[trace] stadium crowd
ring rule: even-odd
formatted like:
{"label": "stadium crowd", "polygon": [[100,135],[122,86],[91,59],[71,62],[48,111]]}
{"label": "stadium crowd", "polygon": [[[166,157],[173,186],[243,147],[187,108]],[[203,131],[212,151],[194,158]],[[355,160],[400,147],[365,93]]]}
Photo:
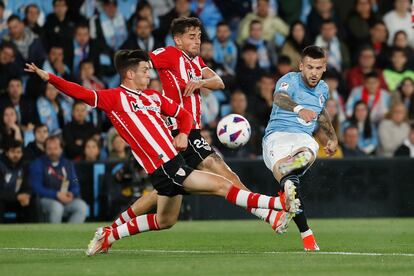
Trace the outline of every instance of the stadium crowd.
{"label": "stadium crowd", "polygon": [[[147,51],[174,44],[168,29],[173,19],[182,16],[198,17],[204,26],[200,55],[208,66],[220,75],[227,87],[219,91],[202,91],[202,110],[203,136],[225,157],[247,158],[256,159],[261,157],[261,140],[272,108],[274,87],[278,79],[285,74],[298,69],[302,48],[313,43],[326,49],[328,69],[323,78],[329,86],[330,97],[326,107],[341,143],[340,147],[334,158],[374,156],[386,157],[401,156],[414,157],[414,41],[409,0],[365,0],[343,1],[319,0],[112,0],[0,0],[0,144],[0,221],[8,198],[14,198],[14,203],[27,211],[24,217],[30,217],[31,194],[38,195],[43,209],[50,209],[48,221],[59,222],[62,216],[70,215],[69,221],[78,222],[85,220],[86,205],[80,198],[73,161],[124,161],[129,159],[128,145],[116,132],[102,112],[65,96],[52,86],[24,72],[24,63],[33,62],[43,69],[92,89],[98,90],[119,85],[119,80],[113,65],[113,57],[116,50],[141,48]],[[219,119],[232,112],[245,116],[251,124],[252,136],[247,146],[237,150],[226,149],[216,141],[215,129]],[[150,87],[161,91],[163,86],[153,70]],[[314,135],[319,142],[326,138],[318,130]],[[321,146],[319,157],[325,157]]]}

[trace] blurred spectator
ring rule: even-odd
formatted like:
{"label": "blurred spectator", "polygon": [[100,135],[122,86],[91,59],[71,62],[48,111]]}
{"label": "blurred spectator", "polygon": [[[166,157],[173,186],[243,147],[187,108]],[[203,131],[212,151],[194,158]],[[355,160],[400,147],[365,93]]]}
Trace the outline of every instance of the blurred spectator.
{"label": "blurred spectator", "polygon": [[33,33],[37,34],[40,38],[43,38],[44,33],[44,29],[38,23],[40,15],[40,11],[39,7],[35,4],[30,4],[26,6],[25,11],[25,16],[23,21],[26,27],[30,29]]}
{"label": "blurred spectator", "polygon": [[350,119],[343,124],[343,129],[350,125],[355,125],[358,129],[359,137],[358,142],[358,146],[362,151],[368,155],[374,154],[376,149],[378,145],[378,135],[376,127],[371,121],[369,112],[367,104],[363,101],[359,101],[355,103],[353,113]]}
{"label": "blurred spectator", "polygon": [[[73,9],[70,9],[71,12],[77,14],[75,13],[79,13],[79,16],[82,16],[86,18],[90,18],[98,14],[100,8],[100,2],[96,0],[84,0],[80,7],[77,10],[75,6]],[[71,3],[72,1],[68,2]]]}
{"label": "blurred spectator", "polygon": [[307,34],[306,27],[301,21],[294,21],[291,26],[289,34],[281,50],[281,55],[285,55],[289,57],[292,63],[293,70],[298,70],[301,57],[302,50],[307,46],[311,44]]}
{"label": "blurred spectator", "polygon": [[414,158],[414,124],[411,124],[410,129],[409,135],[397,149],[394,154],[395,157],[407,157]]}
{"label": "blurred spectator", "polygon": [[414,68],[414,51],[408,43],[408,37],[404,30],[403,32],[401,29],[401,31],[397,31],[394,36],[393,43],[393,47],[401,48],[405,51],[407,58],[407,68],[411,69],[412,71]]}
{"label": "blurred spectator", "polygon": [[[0,122],[0,149],[3,149],[7,146],[7,144],[14,140],[18,141],[23,143],[23,132],[19,124],[18,125],[17,115],[16,111],[13,106],[8,106],[3,109],[2,118]],[[1,154],[1,150],[0,151]]]}
{"label": "blurred spectator", "polygon": [[370,34],[370,25],[378,19],[378,18],[372,7],[372,0],[356,0],[353,9],[347,19],[346,24],[347,29],[348,33],[348,41],[355,47],[350,47],[350,49],[357,49],[359,45],[364,43],[369,40]]}
{"label": "blurred spectator", "polygon": [[0,114],[6,106],[11,106],[15,109],[17,116],[17,123],[21,126],[24,131],[32,131],[36,122],[35,110],[33,104],[27,97],[23,96],[23,84],[21,78],[10,78],[7,89],[7,94],[0,98]]}
{"label": "blurred spectator", "polygon": [[290,25],[294,22],[298,20],[302,22],[306,22],[312,8],[311,2],[314,2],[312,1],[304,0],[300,0],[278,1],[274,1],[278,3],[277,12],[282,19],[288,24]]}
{"label": "blurred spectator", "polygon": [[414,47],[414,35],[412,30],[411,15],[409,11],[410,9],[410,0],[394,0],[394,10],[391,11],[384,15],[383,19],[387,27],[389,33],[388,40],[388,44],[391,45],[393,41],[394,35],[398,30],[403,30],[407,33],[409,42],[410,41],[410,46]]}
{"label": "blurred spectator", "polygon": [[343,143],[341,145],[342,150],[344,158],[345,157],[363,157],[367,156],[358,146],[359,140],[359,136],[358,129],[357,127],[353,125],[349,125],[348,127],[344,129],[343,139]]}
{"label": "blurred spectator", "polygon": [[324,80],[328,86],[329,92],[329,96],[335,103],[339,122],[341,123],[346,119],[345,110],[345,104],[344,100],[342,96],[338,91],[340,83],[340,74],[337,72],[333,70],[329,70],[325,72],[324,77],[323,75]]}
{"label": "blurred spectator", "polygon": [[292,62],[290,58],[289,57],[284,55],[280,55],[277,62],[276,67],[275,81],[277,82],[280,78],[289,72],[293,71],[295,70],[293,66],[292,67]]}
{"label": "blurred spectator", "polygon": [[104,45],[114,51],[118,50],[125,41],[128,35],[126,23],[124,16],[119,12],[117,5],[117,0],[102,0],[102,11],[95,17],[91,18],[90,23],[90,34],[92,38],[97,40],[99,44]]}
{"label": "blurred spectator", "polygon": [[343,156],[343,154],[342,149],[340,145],[338,145],[337,149],[334,155],[330,156],[326,154],[324,148],[326,144],[326,143],[329,139],[324,131],[319,128],[316,132],[315,131],[314,137],[317,142],[319,146],[318,152],[317,153],[317,157],[320,158],[342,158]]}
{"label": "blurred spectator", "polygon": [[314,44],[327,50],[327,60],[328,68],[332,68],[340,72],[341,72],[348,68],[350,64],[350,57],[348,49],[346,45],[343,41],[338,38],[337,33],[337,27],[333,20],[324,20],[321,25],[320,35],[317,36]]}
{"label": "blurred spectator", "polygon": [[342,138],[341,131],[341,124],[340,115],[337,103],[333,98],[329,98],[326,102],[326,104],[325,108],[328,114],[332,125],[339,140],[341,136]]}
{"label": "blurred spectator", "polygon": [[217,24],[216,36],[213,41],[214,53],[214,60],[219,63],[223,64],[224,67],[233,75],[235,74],[236,64],[237,66],[238,51],[237,47],[235,43],[231,38],[231,31],[229,26],[227,22],[222,21]]}
{"label": "blurred spectator", "polygon": [[236,70],[237,82],[238,86],[243,88],[247,95],[252,95],[256,86],[257,82],[264,73],[264,71],[259,67],[258,62],[258,57],[257,50],[256,46],[249,44],[245,44],[242,49],[241,60],[238,62]]}
{"label": "blurred spectator", "polygon": [[138,4],[146,1],[144,0],[138,0],[140,1],[134,0],[115,0],[113,1],[117,3],[118,10],[123,16],[126,20],[130,18],[133,14],[136,8],[138,2]]}
{"label": "blurred spectator", "polygon": [[247,157],[251,159],[255,159],[260,153],[260,138],[261,140],[260,131],[256,119],[249,113],[247,111],[248,104],[246,94],[241,90],[237,90],[232,93],[231,98],[231,109],[229,113],[239,114],[246,118],[250,124],[251,130],[251,136],[249,142],[244,146],[238,149],[220,148],[221,151],[225,157],[234,157],[243,158]]}
{"label": "blurred spectator", "polygon": [[379,146],[378,155],[385,157],[392,157],[396,149],[401,145],[408,135],[410,130],[410,126],[407,122],[407,112],[405,107],[403,103],[397,103],[392,106],[387,118],[382,121],[379,125]]}
{"label": "blurred spectator", "polygon": [[18,55],[15,57],[19,59],[21,65],[27,62],[33,62],[37,64],[41,64],[44,60],[46,56],[44,48],[41,41],[38,36],[29,29],[25,28],[24,24],[19,17],[15,15],[11,15],[7,20],[8,28],[9,32],[3,38],[4,40],[13,42],[18,50]]}
{"label": "blurred spectator", "polygon": [[150,52],[163,46],[165,46],[152,35],[153,28],[150,23],[146,18],[138,18],[134,27],[133,31],[130,33],[128,38],[121,47],[121,49],[141,49],[145,51]]}
{"label": "blurred spectator", "polygon": [[275,82],[276,83],[272,74],[265,74],[261,76],[261,77],[257,85],[257,89],[255,89],[255,94],[248,97],[248,101],[249,105],[248,108],[249,112],[256,118],[258,123],[260,127],[260,135],[264,133],[264,130],[269,120],[269,118],[273,105],[273,95],[275,86]]}
{"label": "blurred spectator", "polygon": [[388,112],[391,102],[391,98],[389,94],[386,90],[381,89],[379,80],[378,76],[376,72],[372,72],[365,74],[364,86],[355,87],[351,92],[346,104],[346,114],[349,118],[352,114],[356,102],[361,100],[368,104],[369,109],[371,121],[374,123],[378,123]]}
{"label": "blurred spectator", "polygon": [[398,88],[397,89],[398,93],[396,93],[397,99],[397,101],[401,101],[406,107],[408,111],[408,117],[410,120],[414,119],[414,80],[413,80],[409,78],[404,78],[401,82]]}
{"label": "blurred spectator", "polygon": [[22,68],[24,67],[17,63],[16,62],[16,58],[17,50],[14,44],[10,42],[3,42],[0,46],[0,95],[5,93],[10,79],[19,77],[23,73]]}
{"label": "blurred spectator", "polygon": [[74,32],[75,23],[72,20],[68,15],[68,9],[67,0],[53,0],[53,12],[47,16],[46,22],[44,26],[45,34],[45,44],[47,43],[48,46],[53,45],[60,43],[64,45],[71,43]]}
{"label": "blurred spectator", "polygon": [[45,141],[49,135],[48,127],[44,124],[37,124],[34,128],[33,133],[34,131],[34,134],[35,140],[29,143],[24,149],[24,158],[25,160],[30,162],[38,158],[44,154],[45,153],[44,144]]}
{"label": "blurred spectator", "polygon": [[38,98],[36,104],[39,120],[42,124],[46,124],[51,134],[55,134],[60,133],[62,129],[65,124],[71,121],[71,103],[61,96],[56,88],[52,85],[48,83],[45,89],[44,95]]}
{"label": "blurred spectator", "polygon": [[10,211],[17,213],[17,220],[20,222],[36,222],[36,211],[35,200],[33,200],[31,195],[32,191],[30,183],[28,179],[28,174],[26,166],[23,165],[23,146],[21,142],[17,141],[11,141],[5,149],[5,154],[0,156],[0,223],[3,223],[5,212]]}
{"label": "blurred spectator", "polygon": [[101,63],[100,60],[100,53],[101,51],[96,41],[90,38],[89,30],[89,26],[84,24],[80,24],[75,27],[75,34],[72,43],[67,44],[64,50],[64,63],[68,65],[73,75],[76,76],[79,74],[80,64],[82,60],[88,59],[93,61],[95,67],[98,71],[97,73],[104,72],[112,69],[104,69],[112,65],[111,61],[105,60],[107,62],[101,66],[104,67],[99,71]]}
{"label": "blurred spectator", "polygon": [[191,0],[191,11],[195,13],[201,21],[206,31],[209,38],[212,39],[216,36],[216,26],[223,18],[220,11],[213,0]]}
{"label": "blurred spectator", "polygon": [[100,161],[101,151],[101,147],[99,142],[96,138],[92,137],[88,139],[87,139],[84,144],[82,156],[82,160],[92,162]]}
{"label": "blurred spectator", "polygon": [[155,18],[156,17],[160,17],[164,15],[174,7],[174,0],[149,0],[149,2],[151,5],[153,9]]}
{"label": "blurred spectator", "polygon": [[150,26],[151,31],[157,29],[159,26],[159,19],[158,17],[154,15],[153,11],[152,6],[149,2],[145,0],[141,0],[136,6],[135,11],[130,17],[127,23],[129,33],[136,31],[137,27],[137,22],[141,19],[146,19]]}
{"label": "blurred spectator", "polygon": [[80,160],[83,150],[85,141],[93,136],[97,136],[96,139],[99,139],[99,135],[97,130],[92,123],[86,121],[87,116],[87,112],[86,105],[82,102],[75,102],[72,107],[72,121],[65,125],[63,129],[63,138],[65,142],[65,151],[66,155],[69,159],[76,160]]}
{"label": "blurred spectator", "polygon": [[92,90],[101,90],[105,88],[105,87],[104,83],[100,80],[98,78],[95,74],[95,68],[93,62],[91,61],[93,60],[85,59],[80,63],[80,69],[79,78],[82,86]]}
{"label": "blurred spectator", "polygon": [[127,144],[120,135],[116,132],[111,137],[108,132],[108,146],[109,156],[108,160],[111,161],[116,161],[125,160],[127,157],[127,150],[128,146]]}
{"label": "blurred spectator", "polygon": [[31,163],[30,168],[30,178],[33,188],[34,193],[40,197],[40,203],[42,211],[46,218],[46,222],[55,223],[61,223],[63,217],[68,217],[68,223],[83,223],[86,217],[87,205],[80,197],[80,188],[75,169],[73,163],[62,156],[63,150],[60,139],[54,135],[46,139],[45,144],[46,155],[42,156]]}
{"label": "blurred spectator", "polygon": [[407,57],[406,53],[403,49],[399,48],[393,48],[391,55],[391,65],[383,71],[384,77],[387,85],[390,91],[394,92],[403,79],[407,77],[414,80],[414,71],[407,69]]}
{"label": "blurred spectator", "polygon": [[387,43],[387,37],[388,35],[386,26],[384,22],[379,20],[372,24],[370,28],[370,39],[369,43],[373,48],[375,53],[376,59],[376,65],[380,68],[385,68],[388,64],[388,57],[390,49]]}
{"label": "blurred spectator", "polygon": [[5,13],[5,5],[3,1],[0,1],[0,38],[2,38],[7,32],[8,31],[7,26],[7,20],[8,16],[6,11]]}
{"label": "blurred spectator", "polygon": [[348,85],[348,89],[351,90],[356,87],[363,85],[364,81],[364,75],[372,71],[376,71],[379,77],[381,85],[381,88],[387,90],[388,88],[385,82],[383,74],[381,70],[375,67],[376,63],[374,50],[369,46],[364,46],[359,52],[358,60],[358,64],[350,69],[347,76]]}
{"label": "blurred spectator", "polygon": [[202,125],[207,125],[212,128],[216,126],[217,120],[220,110],[220,106],[218,101],[215,95],[214,94],[209,92],[205,93],[204,94],[202,90],[201,112],[201,115]]}
{"label": "blurred spectator", "polygon": [[256,12],[252,12],[248,14],[244,17],[240,23],[238,37],[237,41],[241,44],[248,36],[250,23],[254,20],[258,20],[262,22],[263,26],[263,37],[265,41],[272,42],[276,42],[277,45],[282,45],[285,37],[289,34],[289,27],[279,16],[269,14],[269,0],[257,0],[257,8]]}
{"label": "blurred spectator", "polygon": [[151,79],[149,85],[149,89],[152,89],[160,92],[164,89],[162,89],[162,85],[161,81],[157,78],[153,79]]}
{"label": "blurred spectator", "polygon": [[50,72],[56,75],[66,79],[72,79],[71,72],[69,68],[64,62],[64,50],[63,46],[57,45],[51,45],[49,49],[48,56],[44,63],[43,64],[42,69],[48,72]]}
{"label": "blurred spectator", "polygon": [[243,44],[250,44],[256,46],[259,66],[264,70],[269,71],[276,59],[275,54],[275,47],[273,41],[265,41],[263,38],[263,29],[262,22],[258,20],[252,20],[249,25],[249,35]]}
{"label": "blurred spectator", "polygon": [[35,4],[39,7],[41,12],[40,13],[39,17],[38,22],[40,26],[43,26],[45,21],[46,15],[52,12],[53,12],[52,0],[8,0],[4,3],[6,3],[6,8],[10,14],[15,14],[21,18],[24,18],[24,13],[27,6],[31,4]]}
{"label": "blurred spectator", "polygon": [[320,33],[322,23],[327,20],[333,21],[336,26],[340,26],[341,24],[339,17],[337,17],[334,11],[334,6],[331,0],[315,0],[314,5],[307,19],[307,25],[310,37],[313,42]]}

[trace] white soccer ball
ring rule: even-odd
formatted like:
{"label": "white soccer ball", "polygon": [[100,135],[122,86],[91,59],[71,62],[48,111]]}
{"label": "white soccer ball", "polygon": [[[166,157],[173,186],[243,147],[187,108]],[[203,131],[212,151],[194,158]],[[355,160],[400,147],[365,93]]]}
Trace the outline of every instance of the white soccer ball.
{"label": "white soccer ball", "polygon": [[217,136],[220,142],[229,148],[234,149],[240,147],[244,145],[249,141],[251,134],[251,130],[250,125],[246,118],[240,115],[236,114],[229,114],[221,119],[218,124],[216,132],[217,132]]}

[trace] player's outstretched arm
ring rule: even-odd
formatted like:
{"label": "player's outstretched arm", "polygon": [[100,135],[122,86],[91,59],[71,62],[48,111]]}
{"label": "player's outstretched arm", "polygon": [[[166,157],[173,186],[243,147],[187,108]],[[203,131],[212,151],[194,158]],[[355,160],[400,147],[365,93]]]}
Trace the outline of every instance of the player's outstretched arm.
{"label": "player's outstretched arm", "polygon": [[24,71],[37,74],[42,80],[47,81],[54,86],[60,91],[71,97],[82,101],[91,106],[96,107],[97,105],[97,95],[95,91],[87,89],[75,83],[67,81],[63,79],[45,71],[39,68],[33,63],[30,64],[26,63],[26,67]]}
{"label": "player's outstretched arm", "polygon": [[202,79],[200,80],[193,80],[188,82],[185,88],[184,95],[184,96],[188,96],[196,90],[202,88],[206,88],[210,90],[214,90],[223,89],[225,88],[224,82],[222,81],[221,77],[217,75],[214,71],[207,67],[205,67],[202,71]]}
{"label": "player's outstretched arm", "polygon": [[285,110],[297,113],[305,122],[309,122],[317,117],[316,113],[310,109],[306,109],[302,106],[296,103],[287,93],[283,92],[279,92],[274,94],[274,103],[281,108]]}
{"label": "player's outstretched arm", "polygon": [[325,109],[323,109],[318,119],[319,127],[324,131],[327,136],[329,140],[328,140],[326,145],[324,148],[324,150],[327,155],[332,155],[336,152],[338,144],[338,139],[336,135],[335,130],[332,125],[329,115]]}

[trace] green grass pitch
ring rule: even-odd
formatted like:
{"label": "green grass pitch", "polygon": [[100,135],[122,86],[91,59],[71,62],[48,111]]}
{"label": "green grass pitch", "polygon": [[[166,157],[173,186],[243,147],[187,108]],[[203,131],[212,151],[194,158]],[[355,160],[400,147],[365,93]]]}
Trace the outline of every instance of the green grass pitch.
{"label": "green grass pitch", "polygon": [[66,225],[0,225],[0,275],[83,275],[87,274],[104,275],[272,275],[380,275],[388,274],[414,275],[414,219],[402,219],[312,219],[310,222],[322,251],[318,253],[304,253],[296,227],[292,222],[288,233],[279,237],[272,232],[269,226],[262,222],[253,220],[241,221],[214,221],[180,222],[170,230],[146,233],[121,240],[115,244],[109,254],[90,257],[85,256],[84,251],[98,224]]}

